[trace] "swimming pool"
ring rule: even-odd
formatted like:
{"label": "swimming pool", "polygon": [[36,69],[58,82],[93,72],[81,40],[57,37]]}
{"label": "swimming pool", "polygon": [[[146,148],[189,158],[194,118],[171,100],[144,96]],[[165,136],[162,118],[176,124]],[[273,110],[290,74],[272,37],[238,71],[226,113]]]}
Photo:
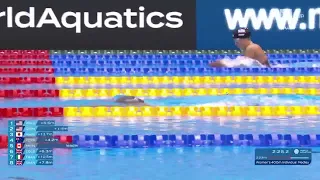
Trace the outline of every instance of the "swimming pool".
{"label": "swimming pool", "polygon": [[[116,55],[61,55],[54,53],[55,57],[51,55],[51,65],[40,64],[40,60],[30,60],[34,65],[3,65],[7,67],[32,68],[54,68],[54,74],[43,71],[31,74],[11,73],[7,69],[4,77],[19,77],[12,80],[0,79],[0,85],[3,89],[0,96],[4,98],[0,103],[1,114],[0,119],[0,134],[7,134],[7,121],[20,119],[29,120],[45,119],[56,120],[56,123],[69,126],[69,131],[60,135],[87,135],[88,137],[110,135],[201,135],[231,135],[244,134],[265,135],[272,134],[293,135],[320,134],[319,109],[299,111],[298,115],[289,114],[278,116],[270,116],[269,110],[282,111],[290,111],[286,107],[302,108],[308,106],[318,108],[320,104],[319,92],[320,80],[318,73],[318,55],[292,54],[288,56],[276,54],[270,56],[271,60],[288,66],[277,67],[272,70],[246,68],[205,71],[206,55],[188,56],[195,61],[188,61],[176,54],[174,61],[162,61],[162,66],[159,60],[167,57],[154,55],[153,59],[142,55],[137,58],[133,55],[128,56]],[[0,158],[1,168],[0,179],[10,179],[10,177],[20,177],[38,180],[64,179],[91,180],[108,179],[112,180],[129,179],[183,179],[190,180],[197,179],[238,180],[301,179],[318,179],[319,153],[313,153],[313,160],[311,166],[254,166],[254,146],[262,146],[256,144],[226,145],[206,145],[202,147],[178,146],[166,146],[145,148],[98,146],[89,143],[78,149],[55,149],[54,166],[46,167],[33,166],[17,167],[7,166],[7,149],[0,149]],[[109,109],[110,113],[99,117],[93,113],[89,115],[66,113],[72,107],[88,107],[95,106],[104,107],[116,104],[110,99],[117,94],[135,95],[144,98],[145,102],[155,107],[171,108],[182,107],[192,108],[238,107],[263,107],[268,110],[264,115],[243,116],[249,113],[241,113],[236,116],[209,116],[204,112],[182,116],[177,112],[170,111],[172,116],[137,115],[127,116],[116,115]],[[43,117],[38,114],[39,107],[50,111],[49,107],[61,107],[63,111],[52,112]],[[18,111],[23,107],[33,112],[8,114],[8,109]],[[138,64],[142,68],[140,72],[132,71]],[[120,69],[121,64],[127,64],[126,68]],[[315,152],[320,150],[318,147],[312,147]],[[310,62],[298,62],[304,58]],[[188,67],[178,64],[184,61]],[[192,64],[194,62],[194,69],[190,69]],[[215,58],[223,55],[214,55]],[[55,78],[52,82],[51,77]]]}

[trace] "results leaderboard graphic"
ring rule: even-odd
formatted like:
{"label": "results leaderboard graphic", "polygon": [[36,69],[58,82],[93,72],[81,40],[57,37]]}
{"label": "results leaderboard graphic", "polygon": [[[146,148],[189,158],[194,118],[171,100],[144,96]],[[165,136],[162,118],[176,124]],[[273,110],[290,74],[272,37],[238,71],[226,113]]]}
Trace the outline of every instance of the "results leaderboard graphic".
{"label": "results leaderboard graphic", "polygon": [[20,120],[14,121],[9,121],[8,128],[8,164],[12,166],[13,165],[21,166],[24,165],[53,165],[53,148],[75,148],[76,145],[60,143],[58,138],[54,138],[54,132],[64,132],[68,131],[68,126],[57,126],[53,120],[26,121]]}

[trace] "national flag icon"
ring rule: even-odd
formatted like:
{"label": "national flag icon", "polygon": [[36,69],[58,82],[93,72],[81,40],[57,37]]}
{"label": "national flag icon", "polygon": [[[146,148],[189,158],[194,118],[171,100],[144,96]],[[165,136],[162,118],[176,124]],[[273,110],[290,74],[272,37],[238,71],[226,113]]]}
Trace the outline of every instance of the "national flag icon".
{"label": "national flag icon", "polygon": [[23,149],[23,143],[16,143],[16,149]]}
{"label": "national flag icon", "polygon": [[24,130],[23,126],[17,126],[16,128],[16,132],[23,132],[23,128]]}
{"label": "national flag icon", "polygon": [[16,154],[23,154],[23,149],[16,149]]}
{"label": "national flag icon", "polygon": [[23,126],[24,122],[23,120],[20,120],[16,121],[16,126]]}
{"label": "national flag icon", "polygon": [[16,165],[20,165],[19,166],[23,165],[23,161],[21,160],[17,160],[16,163]]}
{"label": "national flag icon", "polygon": [[23,137],[23,132],[16,132],[16,137]]}
{"label": "national flag icon", "polygon": [[24,137],[16,137],[16,143],[23,143],[24,141]]}
{"label": "national flag icon", "polygon": [[21,154],[17,154],[16,157],[17,160],[23,160],[23,155]]}

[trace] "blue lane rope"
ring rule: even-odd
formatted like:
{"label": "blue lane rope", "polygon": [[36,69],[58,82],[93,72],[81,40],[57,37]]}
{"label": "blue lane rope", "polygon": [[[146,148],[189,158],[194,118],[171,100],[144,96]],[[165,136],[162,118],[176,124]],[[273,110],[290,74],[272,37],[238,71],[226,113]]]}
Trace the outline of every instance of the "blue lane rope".
{"label": "blue lane rope", "polygon": [[161,147],[170,146],[177,147],[186,146],[184,147],[193,146],[266,146],[277,147],[281,146],[290,147],[301,147],[299,146],[308,147],[320,147],[320,134],[315,135],[307,134],[306,135],[296,134],[204,134],[196,135],[190,134],[192,135],[76,135],[72,137],[73,143],[79,145],[79,147],[99,147],[122,148],[136,148]]}
{"label": "blue lane rope", "polygon": [[[211,59],[209,60],[215,59],[219,59],[228,57],[231,58],[235,58],[241,54],[52,54],[54,55],[50,55],[50,59],[98,59],[96,58],[103,59],[131,59],[135,60],[142,59]],[[267,54],[268,58],[271,59],[317,59],[320,57],[320,53],[306,53],[304,54]]]}
{"label": "blue lane rope", "polygon": [[128,67],[106,68],[102,67],[98,68],[93,67],[91,68],[76,68],[78,67],[72,68],[67,67],[65,68],[54,68],[55,75],[64,75],[69,74],[67,75],[78,74],[108,74],[112,73],[119,74],[125,74],[146,73],[155,73],[164,75],[173,74],[202,74],[233,73],[237,73],[270,74],[276,74],[280,73],[283,74],[288,73],[286,74],[299,73],[320,73],[320,67],[300,67],[278,68],[262,68],[258,67],[238,68],[210,68],[180,67],[151,67],[143,68],[139,67],[133,68]]}

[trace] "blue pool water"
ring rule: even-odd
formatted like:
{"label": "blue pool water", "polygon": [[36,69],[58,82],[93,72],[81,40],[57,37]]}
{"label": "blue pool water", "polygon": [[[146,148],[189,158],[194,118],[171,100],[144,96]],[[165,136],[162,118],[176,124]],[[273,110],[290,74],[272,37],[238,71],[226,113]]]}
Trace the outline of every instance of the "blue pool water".
{"label": "blue pool water", "polygon": [[[148,104],[154,106],[265,106],[281,106],[298,105],[302,106],[311,105],[320,105],[320,96],[298,95],[222,95],[218,96],[195,96],[175,97],[153,98],[146,98],[140,97]],[[121,104],[114,102],[111,98],[107,99],[81,100],[71,99],[47,98],[25,98],[23,99],[3,99],[0,103],[0,107],[26,107],[26,105],[29,107],[57,107],[80,106],[116,106]]]}

